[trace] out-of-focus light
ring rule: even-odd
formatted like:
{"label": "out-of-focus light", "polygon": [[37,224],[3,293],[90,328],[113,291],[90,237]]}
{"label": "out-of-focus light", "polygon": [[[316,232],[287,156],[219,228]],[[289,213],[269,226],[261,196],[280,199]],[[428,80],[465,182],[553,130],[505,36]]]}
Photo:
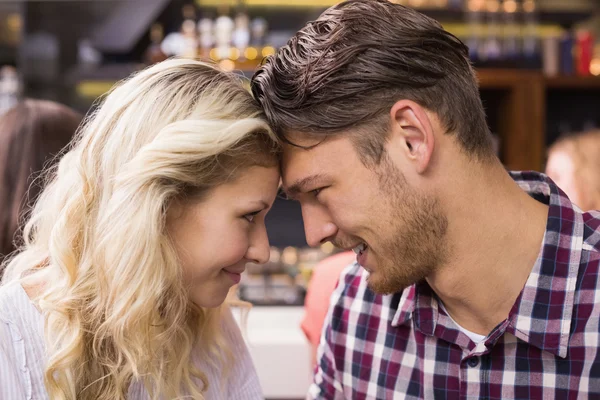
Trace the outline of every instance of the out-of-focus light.
{"label": "out-of-focus light", "polygon": [[270,46],[264,46],[261,53],[263,57],[266,57],[275,54],[275,50],[274,47]]}
{"label": "out-of-focus light", "polygon": [[252,47],[249,47],[245,49],[244,54],[245,58],[249,60],[255,60],[258,56],[258,52],[256,48]]}
{"label": "out-of-focus light", "polygon": [[231,60],[223,60],[219,62],[219,66],[225,71],[232,71],[235,67],[235,63]]}
{"label": "out-of-focus light", "polygon": [[20,31],[22,26],[22,19],[20,15],[18,14],[10,14],[7,18],[6,20],[7,26],[12,32]]}
{"label": "out-of-focus light", "polygon": [[488,0],[487,4],[487,8],[488,12],[492,12],[493,13],[498,12],[500,8],[500,3],[497,1],[499,0]]}
{"label": "out-of-focus light", "polygon": [[298,261],[298,253],[296,248],[289,246],[291,247],[287,247],[283,250],[281,260],[282,260],[284,264],[293,265],[297,263]]}
{"label": "out-of-focus light", "polygon": [[517,10],[517,4],[515,0],[506,0],[503,5],[504,11],[508,13],[515,13]]}
{"label": "out-of-focus light", "polygon": [[593,58],[590,64],[590,71],[592,75],[596,76],[600,76],[600,58]]}
{"label": "out-of-focus light", "polygon": [[469,0],[468,3],[468,10],[472,12],[476,12],[483,11],[484,5],[485,5],[485,1],[483,0]]}
{"label": "out-of-focus light", "polygon": [[320,246],[321,250],[322,251],[326,254],[331,254],[333,251],[335,247],[332,243],[328,241]]}
{"label": "out-of-focus light", "polygon": [[530,13],[535,11],[536,7],[535,2],[532,0],[525,0],[523,3],[523,10],[526,12]]}

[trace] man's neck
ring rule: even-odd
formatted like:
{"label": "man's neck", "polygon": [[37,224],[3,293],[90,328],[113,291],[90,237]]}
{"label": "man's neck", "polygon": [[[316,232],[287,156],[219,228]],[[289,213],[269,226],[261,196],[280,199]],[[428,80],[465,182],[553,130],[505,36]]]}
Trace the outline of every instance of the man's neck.
{"label": "man's neck", "polygon": [[507,317],[530,274],[541,248],[546,226],[548,207],[527,195],[503,169],[492,167],[461,182],[455,182],[446,194],[444,202],[449,221],[447,240],[449,247],[448,261],[426,280],[439,297],[454,320],[464,328],[477,333],[486,335]]}

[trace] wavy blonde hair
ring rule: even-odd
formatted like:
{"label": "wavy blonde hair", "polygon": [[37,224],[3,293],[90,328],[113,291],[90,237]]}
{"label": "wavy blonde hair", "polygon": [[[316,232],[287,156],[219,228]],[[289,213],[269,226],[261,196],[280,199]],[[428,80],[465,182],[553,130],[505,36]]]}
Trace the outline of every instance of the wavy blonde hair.
{"label": "wavy blonde hair", "polygon": [[35,299],[45,317],[45,336],[48,358],[45,373],[46,388],[51,399],[125,399],[131,382],[141,381],[152,398],[200,398],[209,385],[205,374],[192,364],[192,350],[200,347],[220,365],[227,365],[219,319],[224,306],[216,309],[203,309],[192,305],[182,281],[182,270],[173,246],[165,232],[165,218],[170,202],[176,198],[208,195],[211,188],[234,179],[238,172],[249,166],[277,166],[278,146],[256,103],[237,78],[198,61],[172,59],[148,68],[120,83],[108,94],[103,103],[84,123],[70,149],[60,161],[56,170],[48,172],[48,182],[24,229],[24,247],[8,262],[4,282],[20,279],[24,286],[42,284]]}

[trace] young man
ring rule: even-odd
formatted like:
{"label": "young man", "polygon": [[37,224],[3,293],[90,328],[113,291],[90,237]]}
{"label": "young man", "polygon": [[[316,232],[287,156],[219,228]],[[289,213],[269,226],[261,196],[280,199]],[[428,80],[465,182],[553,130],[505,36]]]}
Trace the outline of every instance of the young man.
{"label": "young man", "polygon": [[599,315],[600,309],[598,274],[600,255],[600,213],[582,213],[546,176],[533,172],[507,173],[494,154],[474,72],[469,62],[467,48],[436,22],[415,11],[384,0],[349,0],[327,10],[317,21],[309,23],[255,74],[251,87],[272,125],[286,143],[282,161],[284,189],[301,203],[307,240],[312,246],[328,241],[357,253],[357,264],[344,270],[321,336],[319,363],[309,397],[317,399],[481,399],[535,399],[590,398],[600,395]]}

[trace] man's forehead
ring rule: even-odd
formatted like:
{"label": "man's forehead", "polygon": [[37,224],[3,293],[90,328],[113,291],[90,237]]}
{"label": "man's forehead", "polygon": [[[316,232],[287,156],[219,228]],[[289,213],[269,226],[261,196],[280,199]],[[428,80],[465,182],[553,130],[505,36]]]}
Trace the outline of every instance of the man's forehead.
{"label": "man's forehead", "polygon": [[313,147],[300,147],[299,144],[294,143],[294,144],[285,143],[283,146],[281,169],[282,175],[284,177],[291,173],[298,174],[296,173],[305,172],[313,168],[313,164],[317,164],[324,162],[323,158],[324,156],[322,149],[323,144],[318,144]]}
{"label": "man's forehead", "polygon": [[294,184],[311,176],[322,173],[326,166],[327,161],[317,148],[309,149],[300,148],[289,145],[285,145],[281,166],[281,177],[284,190],[288,190]]}
{"label": "man's forehead", "polygon": [[295,130],[289,130],[284,133],[284,141],[288,145],[293,147],[306,148],[311,148],[316,146],[326,140],[328,136],[327,134],[323,133],[306,132]]}
{"label": "man's forehead", "polygon": [[319,147],[323,144],[315,140],[295,140],[286,136],[286,139],[290,142],[284,142],[282,148],[282,172],[285,173],[287,168],[290,167],[297,163],[304,163],[311,160],[314,157],[318,157],[320,152]]}
{"label": "man's forehead", "polygon": [[347,158],[354,149],[350,139],[342,135],[323,136],[317,137],[313,136],[309,138],[306,135],[302,136],[298,134],[294,137],[285,139],[290,139],[288,143],[283,144],[282,162],[281,167],[285,182],[285,176],[291,173],[295,175],[300,170],[306,174],[310,173],[315,174],[321,172],[334,164],[342,162],[341,158]]}

